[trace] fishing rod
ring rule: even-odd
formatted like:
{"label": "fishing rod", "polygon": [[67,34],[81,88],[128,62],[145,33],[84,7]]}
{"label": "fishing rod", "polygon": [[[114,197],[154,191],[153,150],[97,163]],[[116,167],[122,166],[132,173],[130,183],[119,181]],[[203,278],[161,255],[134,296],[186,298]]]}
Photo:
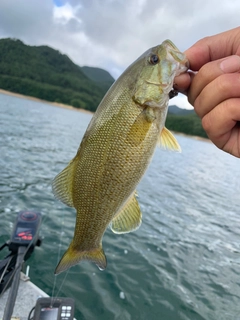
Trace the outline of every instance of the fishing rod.
{"label": "fishing rod", "polygon": [[4,311],[3,320],[10,320],[11,318],[17,295],[19,284],[21,271],[24,260],[26,261],[31,255],[36,245],[39,246],[41,245],[41,239],[39,238],[39,234],[40,226],[42,218],[41,213],[37,212],[29,211],[20,211],[15,222],[13,229],[12,235],[10,240],[0,247],[0,251],[7,246],[10,252],[0,263],[0,294],[3,294],[10,286],[10,289]]}
{"label": "fishing rod", "polygon": [[[40,226],[42,219],[41,213],[30,211],[20,211],[14,225],[12,235],[10,240],[0,247],[0,251],[7,246],[10,252],[4,259],[0,261],[0,298],[6,290],[10,287],[9,293],[7,299],[2,320],[11,320],[12,315],[18,291],[20,279],[20,275],[23,263],[25,261],[30,257],[36,245],[41,246],[41,239],[39,235]],[[35,306],[31,310],[28,317],[29,320],[51,319],[54,320],[73,320],[75,308],[74,301],[72,298],[64,297],[45,297],[43,298],[38,298]]]}

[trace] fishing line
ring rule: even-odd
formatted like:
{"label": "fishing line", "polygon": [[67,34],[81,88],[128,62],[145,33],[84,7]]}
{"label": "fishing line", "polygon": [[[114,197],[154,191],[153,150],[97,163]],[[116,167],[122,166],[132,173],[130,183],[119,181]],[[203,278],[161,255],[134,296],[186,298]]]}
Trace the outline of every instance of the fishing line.
{"label": "fishing line", "polygon": [[[62,221],[61,222],[61,229],[60,234],[61,236],[59,241],[58,248],[57,263],[58,263],[60,258],[60,254],[62,243],[61,245],[62,239],[62,235],[63,225],[63,221]],[[57,276],[55,275],[54,274],[54,279],[52,291],[52,298],[54,297],[54,293],[56,285],[57,280]],[[61,213],[61,217],[60,219],[62,220],[63,219],[62,215]]]}
{"label": "fishing line", "polygon": [[[63,210],[60,216],[61,223],[60,238],[59,242],[58,249],[57,263],[59,262],[60,258],[62,243],[63,230],[64,222],[64,221]],[[54,293],[57,283],[57,275],[54,275],[54,280],[53,285],[51,298],[52,298],[51,304],[53,305],[54,299]],[[58,295],[60,291],[61,290],[64,283],[68,274],[68,269],[64,278],[56,295],[57,298],[58,296]]]}
{"label": "fishing line", "polygon": [[[58,297],[59,292],[60,292],[65,281],[69,272],[69,268],[66,272],[66,273],[60,287],[57,293],[56,297]],[[55,278],[57,277],[56,275]]]}

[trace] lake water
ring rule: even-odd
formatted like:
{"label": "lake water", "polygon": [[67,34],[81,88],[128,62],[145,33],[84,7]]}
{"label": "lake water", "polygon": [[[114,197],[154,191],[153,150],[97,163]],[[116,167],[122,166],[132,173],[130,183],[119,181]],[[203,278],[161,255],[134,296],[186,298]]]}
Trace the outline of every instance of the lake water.
{"label": "lake water", "polygon": [[[240,319],[240,160],[222,152],[209,142],[196,140],[188,137],[176,135],[182,149],[182,154],[157,149],[150,167],[138,187],[139,202],[143,213],[143,223],[139,230],[130,234],[116,235],[107,229],[103,241],[103,245],[108,261],[107,269],[101,273],[94,264],[84,262],[70,269],[65,280],[66,273],[57,276],[54,294],[76,298],[76,319],[125,320],[138,320],[152,319],[217,320]],[[44,237],[42,246],[37,248],[27,263],[30,267],[30,277],[34,283],[51,295],[53,290],[55,266],[72,238],[75,221],[75,210],[66,206],[54,198],[51,189],[51,181],[66,165],[75,154],[91,116],[88,114],[1,94],[0,101],[0,245],[9,239],[17,212],[26,209],[40,210],[44,216],[40,234]]]}

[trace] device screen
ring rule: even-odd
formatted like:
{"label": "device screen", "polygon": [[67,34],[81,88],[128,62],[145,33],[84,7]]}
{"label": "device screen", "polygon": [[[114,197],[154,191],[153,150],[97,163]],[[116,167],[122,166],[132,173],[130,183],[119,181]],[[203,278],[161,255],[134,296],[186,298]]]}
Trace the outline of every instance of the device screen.
{"label": "device screen", "polygon": [[58,318],[58,308],[41,308],[40,316],[39,320],[57,320]]}
{"label": "device screen", "polygon": [[16,231],[15,238],[18,239],[26,240],[31,241],[33,239],[32,230],[33,229],[27,228],[18,227]]}

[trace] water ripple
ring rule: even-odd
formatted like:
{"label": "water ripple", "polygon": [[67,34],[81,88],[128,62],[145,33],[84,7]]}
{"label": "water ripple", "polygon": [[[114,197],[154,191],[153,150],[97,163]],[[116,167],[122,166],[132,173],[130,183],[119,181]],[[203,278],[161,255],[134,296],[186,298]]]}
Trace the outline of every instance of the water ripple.
{"label": "water ripple", "polygon": [[[74,297],[76,301],[76,319],[89,319],[144,320],[148,319],[227,320],[239,318],[240,283],[239,279],[240,263],[239,201],[240,181],[240,161],[220,151],[210,143],[196,140],[179,135],[177,138],[183,150],[181,154],[163,151],[157,148],[150,167],[138,187],[139,200],[143,215],[142,227],[134,233],[123,235],[115,235],[108,229],[102,242],[108,259],[108,267],[104,272],[100,272],[95,265],[85,262],[71,268],[59,294]],[[75,220],[75,210],[67,207],[55,199],[51,191],[51,182],[54,176],[67,165],[70,159],[74,156],[91,116],[90,115],[0,94],[0,146],[1,150],[0,165],[0,186],[1,244],[9,238],[17,211],[25,209],[41,210],[43,217],[41,232],[44,239],[42,246],[38,248],[28,262],[31,267],[30,275],[33,282],[51,295],[54,281],[53,271],[59,259],[67,247],[73,235]],[[60,274],[57,278],[55,293],[60,289],[65,275]]]}

